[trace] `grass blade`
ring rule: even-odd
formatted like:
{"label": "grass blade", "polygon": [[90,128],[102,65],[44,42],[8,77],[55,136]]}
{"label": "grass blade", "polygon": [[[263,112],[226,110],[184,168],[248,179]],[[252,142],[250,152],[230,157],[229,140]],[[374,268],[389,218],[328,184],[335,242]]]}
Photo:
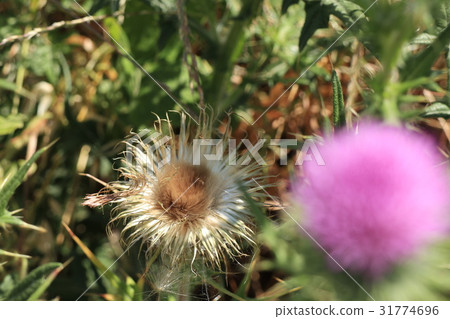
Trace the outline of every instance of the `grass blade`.
{"label": "grass blade", "polygon": [[64,223],[62,223],[66,230],[72,238],[82,250],[83,252],[94,265],[98,270],[101,273],[105,273],[104,275],[111,283],[115,288],[120,288],[121,286],[120,287],[121,280],[115,274],[110,271],[107,271],[108,268],[103,264],[85,244],[80,240],[78,236],[75,235],[69,227],[69,226]]}

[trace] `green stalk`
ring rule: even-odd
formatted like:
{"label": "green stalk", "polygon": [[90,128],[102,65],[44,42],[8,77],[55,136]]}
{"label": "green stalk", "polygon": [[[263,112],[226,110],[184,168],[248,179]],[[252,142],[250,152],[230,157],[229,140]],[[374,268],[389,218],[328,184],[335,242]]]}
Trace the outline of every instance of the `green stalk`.
{"label": "green stalk", "polygon": [[450,44],[448,44],[447,49],[447,90],[446,94],[447,98],[447,105],[450,106]]}
{"label": "green stalk", "polygon": [[398,102],[398,96],[397,87],[392,80],[392,75],[391,77],[384,86],[384,89],[382,95],[382,100],[381,111],[386,122],[393,124],[398,124],[399,122],[400,113],[397,106]]}
{"label": "green stalk", "polygon": [[232,26],[224,43],[220,45],[217,53],[212,81],[209,89],[210,95],[209,101],[216,110],[216,114],[220,114],[227,106],[224,102],[225,91],[229,84],[229,80],[234,66],[243,49],[245,42],[245,29],[255,16],[259,9],[262,0],[251,0],[243,2],[238,18],[237,16]]}

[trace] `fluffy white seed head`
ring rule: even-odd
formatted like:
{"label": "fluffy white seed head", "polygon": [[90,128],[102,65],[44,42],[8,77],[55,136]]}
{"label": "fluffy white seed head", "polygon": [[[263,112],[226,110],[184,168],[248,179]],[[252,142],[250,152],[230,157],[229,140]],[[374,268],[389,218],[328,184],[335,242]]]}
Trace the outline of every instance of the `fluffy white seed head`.
{"label": "fluffy white seed head", "polygon": [[[192,142],[194,138],[212,138],[213,133],[210,122],[206,120],[192,132],[186,117],[182,112],[180,133],[176,135],[173,131],[169,116],[166,121],[159,120],[155,128],[156,132],[161,133],[167,128],[171,139],[164,145],[159,145],[161,135],[143,141],[137,134],[127,141],[127,150],[122,158],[121,180],[110,183],[108,187],[96,194],[88,195],[84,204],[93,207],[102,206],[108,203],[115,204],[113,222],[122,221],[125,225],[122,233],[129,246],[139,242],[151,251],[157,249],[174,264],[184,260],[194,260],[199,257],[209,264],[219,266],[224,259],[241,255],[243,242],[253,243],[253,233],[250,227],[250,212],[245,200],[243,190],[255,197],[263,196],[263,192],[253,179],[260,177],[260,167],[255,163],[240,166],[241,159],[237,159],[238,165],[229,165],[229,151],[225,146],[222,150],[221,159],[208,161],[203,155],[218,152],[214,145],[200,148],[200,163],[195,163]],[[221,138],[226,146],[228,137],[229,128]]]}

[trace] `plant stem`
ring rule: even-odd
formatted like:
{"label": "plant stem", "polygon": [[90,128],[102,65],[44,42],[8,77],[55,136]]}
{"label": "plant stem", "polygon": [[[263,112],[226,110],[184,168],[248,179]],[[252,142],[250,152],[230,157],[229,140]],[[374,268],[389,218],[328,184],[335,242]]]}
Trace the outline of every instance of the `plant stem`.
{"label": "plant stem", "polygon": [[394,78],[396,77],[395,72],[391,72],[391,76],[387,80],[385,83],[384,88],[382,95],[382,102],[381,109],[384,119],[389,123],[394,124],[398,124],[400,115],[397,104],[398,104],[398,92],[396,84]]}
{"label": "plant stem", "polygon": [[243,49],[245,42],[245,28],[252,20],[257,13],[262,0],[252,0],[243,2],[239,15],[235,20],[229,32],[226,40],[223,44],[219,46],[213,77],[210,87],[211,96],[210,101],[216,111],[216,114],[220,114],[227,106],[224,103],[224,95],[229,82],[234,65],[236,61]]}

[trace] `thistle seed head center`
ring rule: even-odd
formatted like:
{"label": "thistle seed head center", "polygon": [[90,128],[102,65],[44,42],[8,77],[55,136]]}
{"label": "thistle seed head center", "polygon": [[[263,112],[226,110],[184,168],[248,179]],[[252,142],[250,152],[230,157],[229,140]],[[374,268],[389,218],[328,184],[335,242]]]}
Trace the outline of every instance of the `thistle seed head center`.
{"label": "thistle seed head center", "polygon": [[211,209],[214,201],[213,186],[213,177],[210,171],[207,167],[200,165],[194,165],[187,163],[180,162],[178,163],[172,163],[165,166],[157,173],[158,183],[155,194],[157,203],[160,207],[170,219],[181,221],[194,221],[206,217]]}

